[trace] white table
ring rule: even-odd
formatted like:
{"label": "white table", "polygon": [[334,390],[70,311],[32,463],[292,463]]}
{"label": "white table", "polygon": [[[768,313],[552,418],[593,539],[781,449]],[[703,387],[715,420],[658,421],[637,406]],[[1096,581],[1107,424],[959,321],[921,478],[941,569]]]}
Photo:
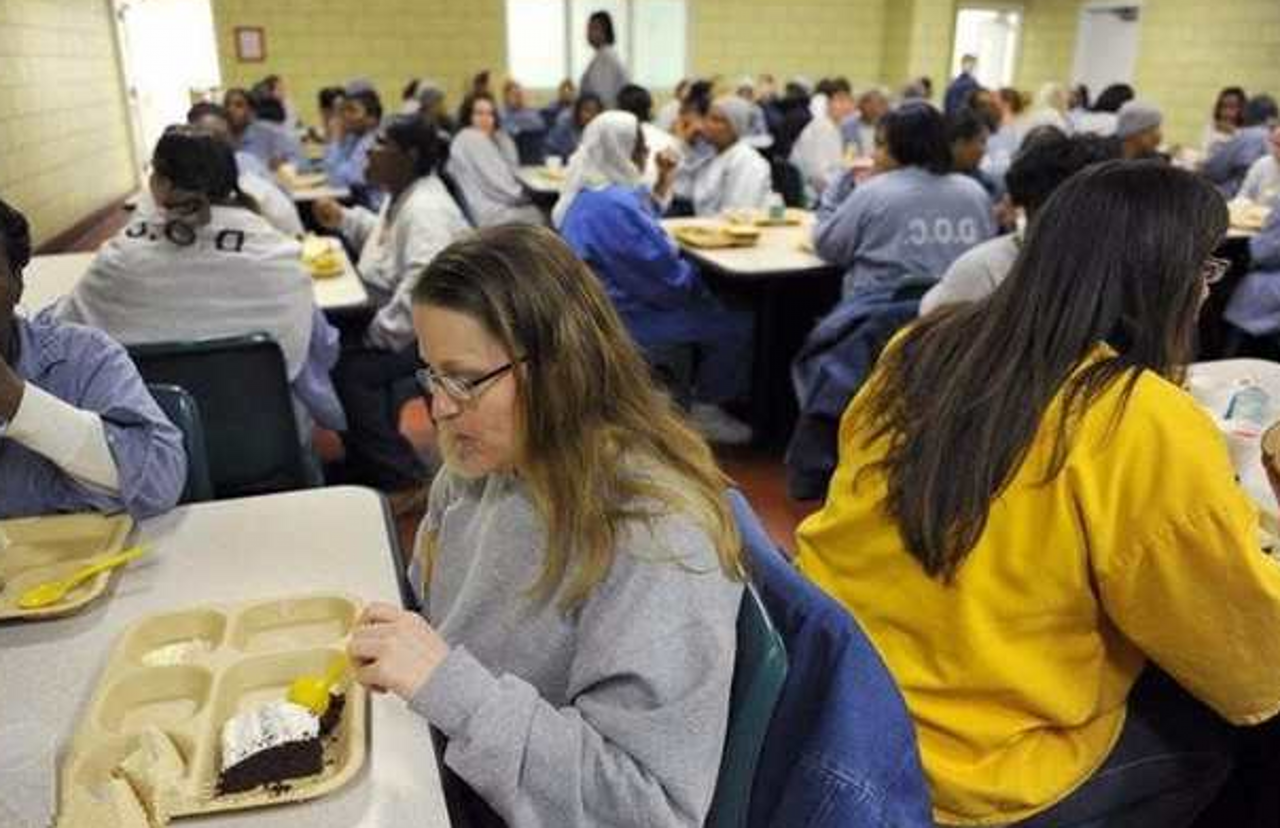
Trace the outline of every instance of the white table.
{"label": "white table", "polygon": [[32,315],[55,303],[59,299],[70,292],[83,274],[88,271],[95,254],[89,252],[34,256],[24,271],[24,292],[18,307],[28,315]]}
{"label": "white table", "polygon": [[369,302],[368,292],[356,268],[349,258],[343,245],[335,239],[334,249],[341,258],[343,265],[343,272],[340,276],[324,278],[313,278],[315,302],[323,311],[338,312],[365,308]]}
{"label": "white table", "polygon": [[[392,552],[392,538],[382,499],[369,489],[339,487],[188,506],[142,524],[139,535],[152,546],[149,555],[120,574],[106,594],[83,612],[62,620],[0,626],[0,826],[49,825],[47,807],[54,799],[58,752],[71,736],[120,630],[145,615],[211,602],[230,602],[308,592],[332,591],[398,604],[400,599]],[[201,818],[200,827],[313,828],[413,826],[448,828],[449,822],[428,725],[396,697],[373,696],[370,711],[370,749],[363,769],[349,784],[327,796],[306,802]]]}
{"label": "white table", "polygon": [[324,198],[328,198],[339,201],[351,198],[351,189],[344,187],[335,187],[327,185],[318,186],[293,189],[286,188],[293,201],[298,202],[312,202]]}
{"label": "white table", "polygon": [[1254,359],[1230,359],[1197,363],[1189,367],[1187,382],[1190,393],[1212,416],[1224,433],[1235,469],[1242,486],[1259,507],[1265,525],[1274,535],[1280,527],[1280,505],[1270,487],[1261,459],[1260,437],[1235,434],[1224,418],[1233,394],[1246,385],[1258,385],[1270,395],[1272,408],[1268,421],[1280,420],[1280,363]]}
{"label": "white table", "polygon": [[[728,277],[747,278],[803,276],[832,272],[833,266],[813,253],[811,238],[814,220],[812,214],[807,214],[799,225],[762,226],[760,240],[751,247],[701,248],[679,243],[686,256],[704,267],[713,269]],[[680,218],[663,220],[662,225],[669,233],[681,227],[716,227],[725,225],[719,218]]]}
{"label": "white table", "polygon": [[[694,263],[717,291],[731,301],[745,301],[754,311],[755,328],[749,420],[757,443],[778,445],[788,438],[796,413],[795,397],[790,378],[790,364],[814,322],[839,301],[840,270],[816,255],[810,246],[814,216],[807,212],[798,225],[762,226],[760,239],[754,246],[737,248],[701,248],[680,244],[683,255]],[[717,226],[723,222],[712,218],[665,219],[661,224],[669,233],[683,226]]]}
{"label": "white table", "polygon": [[[71,291],[84,273],[89,269],[95,253],[71,253],[34,256],[24,272],[24,293],[19,307],[26,315],[32,315],[49,306]],[[342,258],[345,271],[339,276],[322,279],[313,279],[316,305],[326,311],[344,311],[361,308],[368,304],[368,295],[355,267],[339,244],[337,248]]]}

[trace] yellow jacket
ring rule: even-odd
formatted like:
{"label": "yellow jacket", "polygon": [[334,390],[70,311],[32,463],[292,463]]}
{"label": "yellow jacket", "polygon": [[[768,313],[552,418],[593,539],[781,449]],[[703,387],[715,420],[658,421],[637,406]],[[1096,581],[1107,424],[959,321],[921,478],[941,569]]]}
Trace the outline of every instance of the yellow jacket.
{"label": "yellow jacket", "polygon": [[1139,379],[1120,419],[1113,421],[1125,382],[1114,383],[1081,418],[1063,472],[1044,484],[1061,399],[1055,401],[1012,483],[991,506],[985,530],[950,585],[929,577],[908,550],[885,510],[885,476],[873,470],[854,475],[885,456],[885,439],[866,447],[854,400],[841,421],[839,462],[823,508],[798,529],[799,569],[849,608],[872,638],[903,692],[915,723],[938,822],[958,824],[1001,824],[1029,817],[1068,795],[1105,760],[1123,725],[1127,695],[1148,658],[1232,723],[1257,723],[1280,710],[1280,565],[1259,551],[1256,509],[1236,483],[1221,434],[1188,394],[1148,371]]}

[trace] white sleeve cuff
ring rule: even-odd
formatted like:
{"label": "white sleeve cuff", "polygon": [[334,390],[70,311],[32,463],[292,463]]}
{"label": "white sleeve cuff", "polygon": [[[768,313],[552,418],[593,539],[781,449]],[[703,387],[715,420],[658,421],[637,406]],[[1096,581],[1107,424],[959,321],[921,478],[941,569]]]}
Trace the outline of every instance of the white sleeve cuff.
{"label": "white sleeve cuff", "polygon": [[97,414],[77,408],[27,382],[17,411],[6,429],[5,435],[45,457],[71,476],[84,483],[114,494],[119,492],[118,468],[108,445],[102,421]]}

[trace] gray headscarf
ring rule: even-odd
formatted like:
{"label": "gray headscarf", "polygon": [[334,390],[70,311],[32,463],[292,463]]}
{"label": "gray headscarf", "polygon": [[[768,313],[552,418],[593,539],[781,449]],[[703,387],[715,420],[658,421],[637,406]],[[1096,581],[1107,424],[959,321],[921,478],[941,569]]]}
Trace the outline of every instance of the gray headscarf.
{"label": "gray headscarf", "polygon": [[728,119],[734,128],[737,138],[741,139],[747,137],[750,133],[750,128],[752,109],[752,104],[744,99],[736,95],[726,95],[718,98],[712,103],[712,108],[717,109]]}
{"label": "gray headscarf", "polygon": [[1123,139],[1160,126],[1162,122],[1162,114],[1158,108],[1147,102],[1135,99],[1125,103],[1117,113],[1116,136]]}

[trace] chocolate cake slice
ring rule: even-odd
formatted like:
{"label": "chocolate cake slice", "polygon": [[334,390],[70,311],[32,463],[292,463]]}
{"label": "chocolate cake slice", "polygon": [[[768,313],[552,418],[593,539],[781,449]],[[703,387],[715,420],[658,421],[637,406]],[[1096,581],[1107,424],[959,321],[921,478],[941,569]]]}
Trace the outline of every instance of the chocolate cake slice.
{"label": "chocolate cake slice", "polygon": [[323,751],[320,733],[320,721],[310,710],[287,701],[275,701],[236,715],[224,724],[221,736],[222,752],[218,789],[219,795],[242,792],[262,785],[277,784],[285,780],[319,774],[323,768]]}

